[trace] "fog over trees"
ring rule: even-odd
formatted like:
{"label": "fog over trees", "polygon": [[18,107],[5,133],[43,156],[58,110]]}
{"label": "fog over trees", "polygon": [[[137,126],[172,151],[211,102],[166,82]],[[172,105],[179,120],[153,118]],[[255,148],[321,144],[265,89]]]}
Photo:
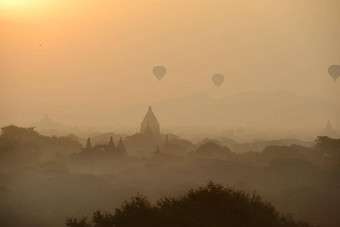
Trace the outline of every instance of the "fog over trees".
{"label": "fog over trees", "polygon": [[[152,136],[153,126],[142,123],[143,127],[151,127],[144,132],[131,135],[123,135],[108,133],[89,138],[81,138],[74,135],[59,137],[51,137],[42,135],[33,128],[23,128],[12,125],[3,128],[0,138],[1,186],[1,226],[42,226],[88,226],[84,224],[99,226],[120,226],[135,226],[134,221],[143,222],[145,226],[179,226],[187,222],[193,226],[207,226],[201,223],[210,222],[212,226],[222,226],[226,223],[242,222],[241,226],[308,226],[299,221],[304,221],[316,226],[337,226],[340,222],[337,212],[340,208],[339,187],[340,140],[324,136],[317,137],[315,141],[281,140],[240,143],[231,139],[205,139],[196,144],[172,134]],[[202,197],[205,190],[227,192],[242,197],[245,203],[241,206],[238,202],[224,204],[220,199],[209,201],[195,201],[195,194]],[[181,207],[186,198],[192,198],[192,205],[189,203],[186,211],[177,210],[177,206]],[[190,215],[195,215],[203,218],[195,224]],[[211,183],[201,189],[210,179],[223,185]],[[218,206],[227,206],[228,211],[219,211]],[[249,196],[255,191],[261,198]],[[140,192],[147,197],[139,196],[129,199]],[[218,215],[220,219],[213,219],[208,215]],[[261,219],[258,212],[263,209],[264,215]],[[252,205],[253,201],[259,201],[258,205]],[[225,216],[221,216],[217,212],[225,212]],[[222,205],[216,205],[214,201],[219,201]],[[147,116],[143,122],[151,120]],[[252,147],[263,150],[254,151]],[[287,218],[290,213],[294,218]],[[189,189],[195,190],[186,194]],[[132,213],[132,209],[140,210]],[[88,217],[85,222],[84,216]]]}
{"label": "fog over trees", "polygon": [[284,1],[252,0],[131,0],[127,1],[41,0],[0,0],[0,227],[81,227],[172,226],[305,227],[313,226],[340,227],[340,221],[340,0],[288,0]]}

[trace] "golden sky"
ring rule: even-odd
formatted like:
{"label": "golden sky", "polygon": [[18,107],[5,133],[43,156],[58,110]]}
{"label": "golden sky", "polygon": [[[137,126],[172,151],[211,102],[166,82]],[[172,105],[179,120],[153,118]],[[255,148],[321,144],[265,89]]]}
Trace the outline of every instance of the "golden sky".
{"label": "golden sky", "polygon": [[[171,0],[101,0],[0,0],[0,122],[26,122],[36,121],[46,114],[58,116],[68,115],[75,123],[77,115],[94,115],[100,112],[110,111],[139,103],[150,103],[161,99],[177,97],[198,91],[202,91],[213,97],[222,97],[248,91],[269,92],[279,90],[288,90],[297,94],[325,98],[330,98],[330,87],[337,86],[327,74],[327,67],[331,64],[340,64],[340,0],[311,0],[261,1]],[[167,74],[159,83],[152,74],[152,68],[155,64],[167,66]],[[213,73],[221,73],[225,75],[225,81],[219,90],[215,88],[210,79]]]}

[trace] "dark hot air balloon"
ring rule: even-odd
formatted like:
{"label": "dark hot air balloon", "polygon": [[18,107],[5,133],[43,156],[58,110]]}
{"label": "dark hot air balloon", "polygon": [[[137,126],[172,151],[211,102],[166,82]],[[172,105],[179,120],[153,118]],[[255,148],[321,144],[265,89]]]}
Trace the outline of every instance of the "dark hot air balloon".
{"label": "dark hot air balloon", "polygon": [[329,65],[328,71],[329,75],[334,79],[335,82],[336,80],[340,75],[340,65],[331,65],[330,67]]}
{"label": "dark hot air balloon", "polygon": [[158,80],[161,80],[164,76],[166,73],[166,68],[163,66],[155,66],[153,69],[153,73]]}
{"label": "dark hot air balloon", "polygon": [[220,87],[224,81],[224,76],[221,74],[215,74],[212,76],[212,80],[216,87]]}

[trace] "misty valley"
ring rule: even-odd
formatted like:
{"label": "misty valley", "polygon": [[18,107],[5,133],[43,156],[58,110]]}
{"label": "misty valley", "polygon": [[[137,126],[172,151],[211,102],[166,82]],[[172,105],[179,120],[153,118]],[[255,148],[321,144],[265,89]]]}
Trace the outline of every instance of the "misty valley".
{"label": "misty valley", "polygon": [[100,0],[0,0],[0,227],[318,227],[340,227],[340,4],[340,0],[289,0],[279,1],[257,0]]}
{"label": "misty valley", "polygon": [[[111,133],[97,133],[87,138],[72,134],[65,136],[46,136],[41,134],[33,127],[25,128],[12,125],[3,127],[0,139],[0,160],[1,226],[76,226],[90,226],[92,215],[96,226],[136,226],[131,222],[117,222],[113,220],[125,220],[130,208],[141,202],[144,208],[145,204],[164,204],[159,207],[150,207],[148,211],[151,218],[155,209],[159,210],[155,217],[159,217],[161,210],[168,219],[160,223],[156,224],[146,218],[139,219],[140,226],[209,226],[213,224],[187,224],[181,219],[172,219],[179,214],[171,216],[164,209],[170,204],[158,201],[165,196],[172,196],[179,199],[171,202],[172,206],[189,200],[182,198],[188,190],[195,189],[198,197],[205,191],[230,190],[238,196],[239,191],[246,194],[241,199],[250,203],[244,207],[252,207],[248,194],[255,193],[268,202],[283,215],[291,215],[294,219],[284,224],[262,223],[241,223],[237,226],[309,226],[304,221],[316,226],[338,226],[340,222],[338,214],[340,207],[340,168],[340,140],[325,136],[319,136],[313,141],[304,141],[295,139],[269,140],[246,142],[239,142],[234,139],[221,136],[203,139],[195,143],[174,134],[162,134],[159,123],[150,105],[140,126],[140,132],[130,135]],[[44,118],[40,126],[49,124],[53,126],[51,119]],[[204,208],[199,215],[204,215],[210,204],[204,200]],[[220,220],[213,226],[225,226],[227,222]],[[121,206],[120,214],[111,215]],[[238,203],[230,209],[234,213]],[[253,208],[258,211],[265,208]],[[222,185],[228,189],[221,189]],[[181,214],[178,209],[172,208]],[[131,216],[128,220],[134,220]]]}

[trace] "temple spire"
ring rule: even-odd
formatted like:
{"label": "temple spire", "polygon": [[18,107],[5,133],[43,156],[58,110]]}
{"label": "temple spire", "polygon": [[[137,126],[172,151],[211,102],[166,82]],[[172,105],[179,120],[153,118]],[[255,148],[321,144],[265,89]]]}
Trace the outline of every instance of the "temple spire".
{"label": "temple spire", "polygon": [[87,140],[86,149],[89,150],[92,148],[91,143],[91,141],[89,137]]}
{"label": "temple spire", "polygon": [[140,132],[145,135],[150,135],[154,137],[155,138],[160,138],[160,127],[157,119],[152,110],[152,108],[153,107],[149,106],[148,110],[142,122]]}
{"label": "temple spire", "polygon": [[164,149],[166,152],[169,151],[169,144],[168,135],[167,133],[166,138],[164,144]]}
{"label": "temple spire", "polygon": [[328,120],[325,128],[320,134],[322,136],[327,136],[332,138],[336,138],[338,136],[336,130],[333,129],[332,125],[330,120]]}
{"label": "temple spire", "polygon": [[126,153],[126,149],[122,139],[122,137],[120,137],[120,139],[118,143],[117,148],[120,152],[125,153]]}
{"label": "temple spire", "polygon": [[169,145],[168,136],[168,135],[167,133],[164,145],[167,146]]}
{"label": "temple spire", "polygon": [[111,135],[110,140],[108,146],[112,148],[115,148],[115,145],[113,141],[113,137]]}

